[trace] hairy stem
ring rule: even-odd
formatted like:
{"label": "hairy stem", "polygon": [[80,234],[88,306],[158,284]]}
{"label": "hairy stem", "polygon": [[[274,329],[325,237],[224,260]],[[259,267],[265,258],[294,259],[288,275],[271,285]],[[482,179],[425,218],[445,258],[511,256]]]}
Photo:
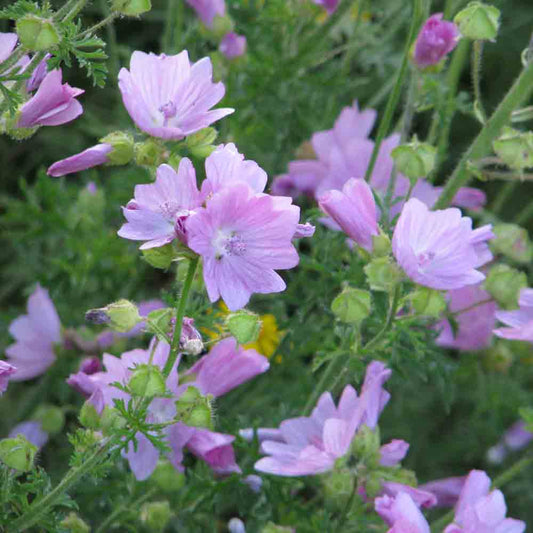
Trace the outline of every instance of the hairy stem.
{"label": "hairy stem", "polygon": [[473,42],[472,57],[472,62],[471,66],[472,74],[472,81],[474,93],[474,105],[476,109],[478,117],[484,125],[486,121],[486,114],[482,103],[480,86],[481,78],[481,69],[483,46],[483,41],[477,40]]}
{"label": "hairy stem", "polygon": [[78,38],[83,38],[89,35],[94,33],[101,28],[109,24],[115,20],[120,14],[116,12],[112,12],[106,17],[102,20],[96,24],[79,34]]}
{"label": "hairy stem", "polygon": [[392,295],[388,313],[385,323],[380,331],[371,339],[363,346],[363,350],[366,351],[378,344],[391,327],[395,319],[398,305],[399,302],[400,290],[399,286],[396,286]]}

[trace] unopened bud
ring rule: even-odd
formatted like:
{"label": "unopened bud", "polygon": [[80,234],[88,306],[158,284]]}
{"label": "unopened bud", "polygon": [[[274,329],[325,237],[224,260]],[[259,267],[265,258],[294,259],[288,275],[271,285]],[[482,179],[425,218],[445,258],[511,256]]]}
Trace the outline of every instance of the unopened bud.
{"label": "unopened bud", "polygon": [[110,304],[103,308],[89,310],[85,317],[87,321],[97,324],[108,324],[111,329],[120,332],[126,332],[130,330],[139,323],[142,319],[139,314],[137,306],[126,299],[122,299]]}
{"label": "unopened bud", "polygon": [[66,518],[62,520],[60,524],[62,528],[70,533],[90,533],[90,528],[75,512],[71,512]]}
{"label": "unopened bud", "polygon": [[108,436],[112,434],[116,431],[125,427],[127,423],[126,421],[116,409],[106,406],[103,410],[101,415],[100,422],[103,434],[106,436]]}
{"label": "unopened bud", "polygon": [[345,287],[341,293],[334,299],[331,305],[331,310],[340,321],[347,323],[356,324],[362,321],[370,315],[371,305],[371,296],[369,292],[364,290],[351,287]]}
{"label": "unopened bud", "polygon": [[196,427],[201,427],[210,429],[212,426],[212,416],[211,395],[203,396],[199,390],[193,386],[189,386],[179,398],[176,402],[176,418],[180,421],[189,426]]}
{"label": "unopened bud", "polygon": [[143,258],[149,265],[155,268],[166,270],[171,266],[173,260],[177,258],[176,250],[171,243],[164,246],[142,250]]}
{"label": "unopened bud", "polygon": [[79,420],[82,425],[88,429],[96,430],[100,428],[100,416],[97,411],[94,405],[90,401],[86,401],[83,405],[80,411]]}
{"label": "unopened bud", "polygon": [[214,17],[212,26],[210,32],[217,40],[221,40],[226,34],[232,32],[234,28],[234,23],[229,15],[222,16],[218,15]]}
{"label": "unopened bud", "polygon": [[355,436],[350,449],[357,459],[362,461],[369,466],[378,466],[380,459],[380,436],[378,427],[373,430],[364,425],[360,429]]}
{"label": "unopened bud", "polygon": [[514,359],[513,352],[507,342],[497,341],[493,346],[484,353],[483,364],[487,370],[503,373],[507,371],[513,362]]}
{"label": "unopened bud", "polygon": [[206,127],[188,136],[185,141],[186,144],[189,149],[199,146],[212,145],[215,140],[216,140],[218,133],[214,128],[210,127]]}
{"label": "unopened bud", "polygon": [[411,143],[400,145],[393,149],[391,153],[398,171],[407,177],[412,181],[428,175],[433,170],[436,156],[436,148],[427,143],[422,143],[415,137]]}
{"label": "unopened bud", "polygon": [[176,470],[169,461],[160,461],[150,479],[150,481],[156,485],[160,490],[166,493],[175,493],[185,486],[186,480],[185,474]]}
{"label": "unopened bud", "polygon": [[506,126],[499,138],[493,142],[493,147],[495,152],[504,163],[511,168],[521,171],[525,168],[533,166],[533,131],[523,132]]}
{"label": "unopened bud", "polygon": [[496,224],[493,229],[495,236],[489,243],[492,250],[497,254],[501,254],[518,263],[526,264],[531,262],[533,258],[533,247],[526,229],[514,224]]}
{"label": "unopened bud", "polygon": [[49,404],[45,404],[38,407],[32,418],[34,420],[40,421],[44,431],[51,434],[59,433],[63,428],[65,421],[65,416],[63,410],[58,407]]}
{"label": "unopened bud", "polygon": [[496,7],[475,1],[469,4],[455,16],[454,21],[457,25],[462,36],[474,40],[494,40],[497,35],[499,27],[500,11]]}
{"label": "unopened bud", "polygon": [[17,21],[16,25],[16,29],[20,42],[24,48],[34,51],[46,51],[52,49],[59,43],[60,39],[59,34],[52,20],[45,19],[29,13]]}
{"label": "unopened bud", "polygon": [[261,321],[259,316],[246,310],[242,310],[235,313],[229,314],[226,319],[226,325],[231,334],[233,335],[239,344],[247,344],[255,342],[259,335],[261,327]]}
{"label": "unopened bud", "polygon": [[391,251],[391,242],[389,237],[384,233],[380,231],[380,233],[372,237],[372,257],[385,257],[389,255]]}
{"label": "unopened bud", "polygon": [[346,501],[346,498],[353,492],[354,474],[347,468],[336,468],[323,477],[324,496],[327,502],[334,507],[342,505],[342,501]]}
{"label": "unopened bud", "polygon": [[141,520],[149,531],[155,533],[159,533],[163,531],[169,522],[171,515],[170,506],[168,501],[161,501],[159,502],[151,502],[143,505],[141,511]]}
{"label": "unopened bud", "polygon": [[37,452],[38,448],[27,440],[23,435],[20,434],[13,438],[4,439],[0,441],[0,461],[10,468],[23,472],[27,472],[33,468],[34,459]]}
{"label": "unopened bud", "polygon": [[515,269],[507,265],[501,264],[492,267],[489,271],[483,286],[502,308],[507,309],[513,309],[517,307],[520,290],[527,287],[527,278],[526,274]]}
{"label": "unopened bud", "polygon": [[194,319],[188,317],[184,317],[182,324],[180,339],[180,350],[190,355],[197,356],[203,351],[204,347],[201,336],[199,332],[194,325]]}
{"label": "unopened bud", "polygon": [[101,139],[99,142],[108,144],[112,146],[112,151],[107,154],[108,164],[113,165],[126,165],[134,158],[134,138],[129,134],[121,131],[117,131],[109,134]]}
{"label": "unopened bud", "polygon": [[437,318],[440,317],[446,308],[446,300],[442,292],[429,288],[419,286],[410,296],[411,304],[416,313],[420,315]]}
{"label": "unopened bud", "polygon": [[164,162],[164,155],[166,150],[164,145],[154,139],[149,139],[141,143],[135,143],[134,147],[136,164],[140,166],[156,167]]}
{"label": "unopened bud", "polygon": [[150,398],[164,395],[166,390],[165,382],[165,378],[159,368],[153,365],[146,365],[139,365],[133,370],[132,375],[129,381],[129,387],[133,395]]}
{"label": "unopened bud", "polygon": [[364,269],[369,285],[372,290],[379,291],[390,292],[397,284],[401,276],[401,274],[397,266],[387,257],[377,257],[365,266]]}
{"label": "unopened bud", "polygon": [[113,11],[120,13],[127,16],[137,16],[151,10],[151,0],[112,0],[112,7]]}

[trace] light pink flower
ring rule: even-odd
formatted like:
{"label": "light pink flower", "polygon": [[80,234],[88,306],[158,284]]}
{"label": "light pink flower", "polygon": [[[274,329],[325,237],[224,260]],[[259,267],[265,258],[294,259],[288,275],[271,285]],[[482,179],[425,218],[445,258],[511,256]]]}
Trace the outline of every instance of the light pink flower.
{"label": "light pink flower", "polygon": [[5,352],[9,361],[17,368],[17,372],[10,378],[14,381],[21,381],[31,379],[45,372],[55,362],[54,344],[61,342],[61,324],[55,308],[46,290],[38,285],[28,300],[27,308],[28,314],[20,316],[11,323],[9,329],[10,334],[15,338],[16,343],[9,346]]}
{"label": "light pink flower", "polygon": [[16,33],[4,33],[0,32],[0,63],[8,59],[12,53],[18,41],[18,37]]}
{"label": "light pink flower", "polygon": [[493,334],[506,339],[533,342],[533,289],[525,288],[521,290],[519,297],[519,309],[510,311],[496,311],[496,319],[510,327],[495,329]]}
{"label": "light pink flower", "polygon": [[218,16],[223,17],[226,11],[225,0],[186,0],[190,7],[194,9],[204,25],[209,28],[212,28],[215,17]]}
{"label": "light pink flower", "polygon": [[498,464],[502,463],[505,459],[510,451],[514,452],[526,448],[533,439],[533,433],[526,429],[526,425],[524,421],[518,421],[509,428],[504,434],[503,438],[494,446],[489,449],[487,453],[487,458],[491,463]]}
{"label": "light pink flower", "polygon": [[8,382],[11,375],[17,371],[16,367],[15,367],[4,361],[0,359],[0,396],[7,390]]}
{"label": "light pink flower", "polygon": [[202,204],[202,198],[197,187],[195,170],[189,158],[183,158],[180,162],[177,173],[171,166],[165,164],[158,167],[156,181],[151,184],[135,186],[135,197],[122,209],[127,222],[118,230],[118,235],[126,239],[147,241],[139,248],[146,249],[163,246],[178,238],[186,243],[184,220]]}
{"label": "light pink flower", "polygon": [[48,442],[49,436],[42,428],[42,423],[39,421],[25,421],[16,425],[10,432],[8,436],[11,438],[21,435],[27,439],[31,443],[40,449]]}
{"label": "light pink flower", "polygon": [[427,508],[434,507],[437,502],[437,498],[433,493],[419,487],[415,487],[398,482],[388,481],[382,481],[382,489],[380,495],[384,495],[394,497],[402,493],[407,493],[419,508]]}
{"label": "light pink flower", "polygon": [[408,451],[410,444],[402,440],[398,439],[393,439],[391,442],[385,445],[381,446],[380,451],[380,465],[385,466],[391,467],[396,465],[402,461],[405,457]]}
{"label": "light pink flower", "polygon": [[323,6],[329,14],[332,14],[336,9],[338,5],[339,1],[340,0],[313,0],[315,4]]}
{"label": "light pink flower", "polygon": [[292,205],[289,198],[268,196],[263,194],[255,195],[248,185],[238,183],[232,187],[225,188],[208,200],[205,208],[200,208],[186,220],[187,243],[191,249],[203,257],[203,276],[209,298],[213,303],[221,296],[231,311],[244,307],[253,293],[264,293],[281,292],[286,288],[285,283],[275,270],[292,268],[297,265],[299,259],[298,254],[291,241],[296,231],[299,217],[299,208]]}
{"label": "light pink flower", "polygon": [[368,251],[372,251],[372,237],[379,234],[376,207],[372,191],[366,182],[362,179],[351,179],[344,184],[342,191],[332,190],[325,192],[319,199],[319,205],[323,211],[333,219],[352,240]]}
{"label": "light pink flower", "polygon": [[[482,289],[480,285],[471,285],[456,289],[448,292],[448,308],[454,315],[457,325],[457,330],[455,335],[448,320],[441,321],[436,327],[442,331],[435,342],[441,346],[459,349],[464,351],[481,349],[490,345],[495,323],[496,303],[492,301],[489,293]],[[481,305],[476,305],[483,301],[488,302]]]}
{"label": "light pink flower", "polygon": [[261,445],[261,451],[269,456],[259,460],[255,465],[257,471],[283,476],[297,476],[318,474],[332,469],[337,459],[347,453],[355,433],[362,425],[366,425],[371,429],[375,428],[380,413],[389,399],[389,394],[382,388],[384,383],[390,376],[390,371],[382,363],[375,361],[368,366],[360,397],[358,398],[355,389],[349,385],[345,387],[337,407],[329,393],[323,393],[310,417],[300,417],[286,420],[280,424],[279,434],[275,433],[276,440],[264,440]]}
{"label": "light pink flower", "polygon": [[414,53],[413,58],[415,63],[418,67],[423,68],[437,64],[456,47],[460,35],[457,26],[452,22],[442,20],[444,14],[440,13],[436,13],[429,17],[422,27],[415,43]]}
{"label": "light pink flower", "polygon": [[417,488],[433,493],[437,499],[436,505],[440,507],[447,507],[455,505],[458,500],[466,479],[466,476],[462,476],[458,477],[454,477],[439,479],[421,485]]}
{"label": "light pink flower", "polygon": [[146,54],[136,50],[132,55],[129,70],[122,68],[119,74],[119,86],[125,107],[137,126],[149,135],[166,139],[180,139],[204,128],[233,112],[232,108],[210,109],[223,98],[225,91],[223,83],[212,83],[212,66],[209,58],[204,58],[194,64],[190,63],[187,50],[173,56]]}
{"label": "light pink flower", "polygon": [[53,177],[58,177],[69,174],[78,172],[104,164],[108,162],[108,156],[113,149],[112,145],[105,143],[101,143],[85,150],[79,153],[59,161],[51,165],[47,170],[47,174]]}
{"label": "light pink flower", "polygon": [[30,77],[26,82],[26,87],[27,91],[32,92],[38,89],[40,85],[44,79],[48,71],[48,61],[52,55],[46,54],[45,58],[39,63],[32,73]]}
{"label": "light pink flower", "polygon": [[472,219],[463,217],[458,209],[452,208],[430,212],[425,204],[416,199],[410,199],[405,205],[395,227],[392,242],[394,256],[407,275],[416,283],[436,289],[456,289],[475,284],[483,280],[485,276],[476,269],[492,256],[487,251],[485,241],[493,235],[488,225],[476,230],[472,230]]}
{"label": "light pink flower", "polygon": [[233,32],[228,32],[223,38],[219,46],[220,52],[228,59],[234,59],[243,55],[246,51],[246,46],[247,44],[246,37],[237,34]]}
{"label": "light pink flower", "polygon": [[443,533],[522,533],[527,525],[521,521],[505,517],[507,511],[503,494],[500,490],[490,491],[491,481],[484,471],[472,470],[467,477],[456,506],[454,523],[447,526]]}
{"label": "light pink flower", "polygon": [[430,528],[428,523],[413,500],[410,495],[405,492],[400,492],[394,498],[386,495],[376,498],[375,503],[375,510],[391,527],[387,533],[430,533]]}
{"label": "light pink flower", "polygon": [[84,92],[82,89],[74,88],[67,84],[62,84],[62,72],[59,68],[47,73],[34,96],[21,107],[20,112],[20,116],[17,126],[23,128],[29,128],[37,126],[55,126],[67,123],[73,120],[83,113],[82,105],[75,98]]}

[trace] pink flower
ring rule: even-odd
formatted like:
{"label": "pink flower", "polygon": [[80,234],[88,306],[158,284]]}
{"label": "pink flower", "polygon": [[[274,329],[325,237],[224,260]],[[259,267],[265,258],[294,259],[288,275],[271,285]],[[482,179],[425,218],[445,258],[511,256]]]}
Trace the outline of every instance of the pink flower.
{"label": "pink flower", "polygon": [[131,56],[130,71],[124,68],[119,72],[119,86],[125,107],[137,126],[149,135],[166,139],[180,139],[208,126],[234,111],[228,108],[209,110],[223,98],[225,90],[223,83],[212,83],[212,66],[209,58],[204,58],[194,64],[190,63],[187,50],[173,56],[146,54],[136,50]]}
{"label": "pink flower", "polygon": [[297,476],[318,474],[332,469],[336,460],[348,452],[353,438],[358,429],[365,423],[371,430],[376,426],[378,417],[390,397],[382,388],[384,383],[390,376],[390,371],[382,363],[375,361],[368,366],[361,394],[359,399],[354,388],[349,385],[345,388],[336,407],[330,393],[323,393],[310,417],[301,417],[289,419],[282,422],[279,429],[280,434],[275,434],[276,440],[263,440],[260,450],[269,456],[259,460],[255,465],[257,471],[283,476]]}
{"label": "pink flower", "polygon": [[223,38],[219,46],[219,50],[226,58],[231,60],[241,56],[245,54],[246,50],[247,41],[245,36],[241,36],[233,32],[228,32]]}
{"label": "pink flower", "polygon": [[59,161],[51,165],[47,170],[47,174],[53,177],[58,177],[69,174],[78,172],[104,164],[108,162],[108,155],[114,149],[111,145],[106,143],[102,143],[89,148],[79,153]]}
{"label": "pink flower", "polygon": [[379,234],[376,207],[372,191],[366,182],[362,179],[351,179],[344,184],[343,191],[331,190],[323,194],[319,199],[319,205],[324,212],[333,218],[348,236],[369,252],[372,250],[372,237]]}
{"label": "pink flower", "polygon": [[430,529],[429,525],[410,495],[404,492],[400,492],[394,498],[387,495],[376,498],[375,503],[375,510],[391,527],[387,533],[430,533]]}
{"label": "pink flower", "polygon": [[[465,351],[482,349],[490,345],[495,322],[496,304],[488,293],[478,285],[471,285],[456,289],[448,292],[448,308],[454,315],[458,328],[454,335],[451,325],[448,320],[442,320],[436,328],[442,331],[436,341],[438,345]],[[475,305],[482,302],[488,302],[481,305]]]}
{"label": "pink flower", "polygon": [[31,379],[45,372],[55,362],[54,344],[61,342],[61,324],[55,308],[46,290],[38,285],[28,300],[27,308],[28,314],[20,316],[11,323],[9,329],[10,334],[15,338],[16,343],[9,346],[5,352],[10,362],[16,366],[17,372],[10,378],[14,381],[21,381]]}
{"label": "pink flower", "polygon": [[186,0],[190,7],[191,7],[195,10],[197,15],[205,26],[211,29],[216,16],[224,17],[226,9],[224,0]]}
{"label": "pink flower", "polygon": [[496,318],[508,327],[494,330],[494,334],[505,339],[533,342],[533,289],[527,288],[521,290],[519,297],[519,309],[510,311],[496,311]]}
{"label": "pink flower", "polygon": [[27,91],[32,92],[38,89],[40,85],[44,79],[48,71],[48,60],[51,56],[50,54],[46,54],[45,58],[39,63],[32,73],[30,77],[26,82],[26,87]]}
{"label": "pink flower", "polygon": [[338,5],[339,1],[340,0],[313,0],[315,4],[323,6],[326,10],[327,10],[328,14],[332,14],[336,9]]}
{"label": "pink flower", "polygon": [[0,359],[0,396],[7,390],[8,382],[11,375],[17,371],[16,367],[15,367],[4,361]]}
{"label": "pink flower", "polygon": [[0,63],[8,59],[12,53],[17,43],[18,37],[16,33],[4,33],[0,32]]}
{"label": "pink flower", "polygon": [[184,220],[202,203],[201,196],[197,188],[195,170],[189,158],[182,158],[177,172],[170,166],[165,164],[158,167],[156,181],[152,184],[135,186],[135,197],[122,209],[127,222],[118,230],[118,235],[126,239],[147,241],[139,248],[146,249],[163,246],[178,238],[182,241],[186,241],[184,226]]}
{"label": "pink flower", "polygon": [[504,434],[503,438],[494,446],[489,449],[487,453],[487,458],[491,463],[498,464],[503,462],[510,451],[517,451],[527,447],[533,439],[533,433],[532,433],[526,429],[526,425],[524,421],[518,421],[509,428]]}
{"label": "pink flower", "polygon": [[424,24],[416,40],[413,58],[415,63],[418,67],[423,68],[437,64],[449,53],[456,47],[460,35],[457,26],[452,22],[442,20],[444,14],[440,13],[435,13]]}
{"label": "pink flower", "polygon": [[20,117],[17,126],[23,128],[29,128],[37,126],[55,126],[67,123],[73,120],[83,113],[82,105],[75,98],[84,92],[82,89],[74,88],[67,84],[62,84],[62,72],[59,68],[47,73],[34,96],[20,108]]}
{"label": "pink flower", "polygon": [[326,174],[327,170],[327,166],[322,162],[315,160],[297,160],[289,163],[288,168],[288,173],[275,177],[271,185],[271,192],[276,195],[296,198],[301,195],[313,197],[319,184]]}
{"label": "pink flower", "polygon": [[458,500],[466,479],[466,476],[461,476],[459,477],[454,477],[439,479],[420,485],[419,489],[427,491],[435,495],[437,499],[436,505],[442,507],[447,507],[455,505]]}
{"label": "pink flower", "polygon": [[500,490],[490,491],[491,481],[484,471],[472,470],[467,477],[456,506],[454,523],[447,526],[443,533],[522,533],[527,525],[521,521],[504,517],[507,511],[503,494]]}
{"label": "pink flower", "polygon": [[393,439],[391,442],[385,445],[381,446],[380,451],[380,464],[383,466],[387,466],[391,467],[401,462],[405,457],[408,451],[409,447],[409,443],[399,439]]}
{"label": "pink flower", "polygon": [[460,288],[478,283],[486,277],[476,269],[484,264],[491,256],[484,241],[492,237],[490,226],[484,226],[476,230],[472,230],[472,219],[463,217],[458,209],[452,208],[430,212],[425,204],[413,198],[406,203],[395,227],[392,242],[394,256],[407,275],[416,283],[436,289],[447,290]]}
{"label": "pink flower", "polygon": [[299,208],[292,205],[290,199],[259,194],[255,196],[250,187],[244,184],[237,184],[231,187],[223,189],[208,200],[205,208],[201,208],[185,222],[189,247],[203,258],[203,276],[209,298],[214,303],[220,296],[231,310],[237,310],[246,305],[253,293],[264,293],[281,292],[286,288],[285,283],[275,270],[292,268],[298,264],[298,254],[291,241],[296,231],[299,217]]}
{"label": "pink flower", "polygon": [[384,495],[394,497],[401,493],[405,493],[408,494],[418,507],[425,508],[429,508],[435,506],[437,502],[437,498],[433,493],[426,490],[397,482],[389,481],[383,481],[382,486],[381,495]]}
{"label": "pink flower", "polygon": [[42,423],[39,421],[26,421],[16,425],[9,433],[9,437],[13,438],[19,435],[23,436],[31,443],[40,449],[47,443],[49,437],[47,432],[42,429]]}

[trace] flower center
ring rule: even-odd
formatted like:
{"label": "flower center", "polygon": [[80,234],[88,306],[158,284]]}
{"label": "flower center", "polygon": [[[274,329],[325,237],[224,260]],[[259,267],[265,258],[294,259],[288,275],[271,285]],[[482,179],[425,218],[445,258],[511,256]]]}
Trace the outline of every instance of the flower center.
{"label": "flower center", "polygon": [[164,125],[167,125],[169,119],[175,117],[177,113],[177,109],[175,104],[173,101],[169,101],[160,107],[159,110],[163,115],[164,119]]}
{"label": "flower center", "polygon": [[435,252],[430,251],[426,251],[418,254],[417,259],[418,264],[420,268],[424,268],[428,266],[435,257]]}
{"label": "flower center", "polygon": [[234,232],[226,232],[220,231],[214,240],[213,243],[215,250],[215,256],[218,261],[223,257],[228,256],[241,256],[245,254],[247,246],[242,237]]}

